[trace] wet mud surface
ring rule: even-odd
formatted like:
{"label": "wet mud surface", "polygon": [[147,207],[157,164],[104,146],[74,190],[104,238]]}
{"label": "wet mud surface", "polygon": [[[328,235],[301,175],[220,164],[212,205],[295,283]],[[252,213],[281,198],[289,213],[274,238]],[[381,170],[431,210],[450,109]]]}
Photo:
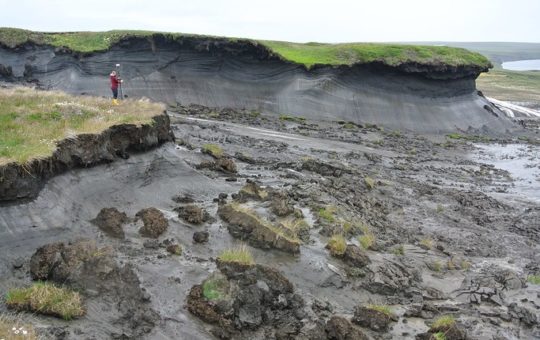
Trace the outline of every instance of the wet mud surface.
{"label": "wet mud surface", "polygon": [[[104,255],[70,262],[66,283],[78,288],[85,298],[86,316],[69,322],[49,317],[27,316],[47,338],[56,339],[316,339],[428,339],[438,330],[430,327],[439,316],[453,315],[457,325],[443,330],[449,339],[534,339],[540,337],[540,286],[527,281],[529,276],[540,275],[539,144],[507,139],[486,143],[410,134],[347,122],[323,123],[280,119],[247,111],[192,109],[169,113],[176,142],[163,144],[160,148],[88,169],[75,169],[50,179],[34,201],[0,206],[0,290],[31,283],[32,260],[37,249],[52,243],[65,242],[59,249],[70,249],[68,244],[89,238]],[[215,261],[222,250],[244,244],[252,253],[257,265],[239,268]],[[227,298],[216,304],[205,298],[201,287],[209,280],[222,280]],[[343,256],[334,256],[325,248],[331,235],[342,234],[349,244]],[[200,150],[207,144],[217,144],[224,152],[218,158]],[[388,305],[394,314],[390,317],[370,309],[369,305]],[[289,228],[286,224],[303,219],[301,227]],[[143,219],[142,210],[152,213]]]}

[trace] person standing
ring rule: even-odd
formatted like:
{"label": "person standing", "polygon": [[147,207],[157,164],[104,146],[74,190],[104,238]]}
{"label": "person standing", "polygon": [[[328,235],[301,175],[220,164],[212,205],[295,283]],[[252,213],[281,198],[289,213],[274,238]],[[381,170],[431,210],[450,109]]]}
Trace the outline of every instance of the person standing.
{"label": "person standing", "polygon": [[113,105],[119,105],[118,100],[118,88],[122,81],[117,75],[117,71],[113,70],[110,75],[111,90],[112,90],[113,95],[113,99],[112,101]]}

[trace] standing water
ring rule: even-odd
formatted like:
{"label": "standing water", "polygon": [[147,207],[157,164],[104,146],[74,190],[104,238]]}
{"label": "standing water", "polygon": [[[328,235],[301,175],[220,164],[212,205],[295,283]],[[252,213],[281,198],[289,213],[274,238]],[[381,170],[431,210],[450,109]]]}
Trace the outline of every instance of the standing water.
{"label": "standing water", "polygon": [[478,161],[492,165],[499,169],[506,170],[510,175],[514,181],[514,185],[510,192],[523,196],[530,200],[540,203],[540,147],[526,144],[509,144],[505,145],[497,144],[477,144],[478,151],[472,156]]}
{"label": "standing water", "polygon": [[522,60],[502,63],[502,68],[506,70],[517,71],[525,71],[540,70],[540,59],[535,59],[533,60]]}

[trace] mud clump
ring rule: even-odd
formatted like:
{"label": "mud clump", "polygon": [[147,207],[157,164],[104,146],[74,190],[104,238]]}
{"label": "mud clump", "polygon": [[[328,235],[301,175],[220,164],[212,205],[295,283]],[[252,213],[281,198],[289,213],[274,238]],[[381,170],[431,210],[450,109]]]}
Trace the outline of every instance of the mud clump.
{"label": "mud clump", "polygon": [[260,265],[253,265],[218,261],[218,268],[221,273],[214,273],[200,285],[195,285],[190,291],[187,301],[188,311],[207,322],[219,326],[214,330],[214,334],[226,339],[236,339],[239,335],[248,336],[250,332],[263,328],[270,337],[286,339],[291,339],[298,334],[303,325],[301,321],[306,315],[304,310],[305,305],[303,300],[299,295],[295,294],[293,285],[278,270]]}
{"label": "mud clump", "polygon": [[273,248],[292,253],[300,253],[300,241],[284,229],[273,225],[269,222],[256,215],[256,213],[245,208],[235,203],[219,206],[218,213],[221,218],[228,223],[228,231],[235,237],[243,240],[247,240],[253,246],[264,249],[268,249]]}
{"label": "mud clump", "polygon": [[267,191],[263,189],[256,183],[250,180],[247,181],[247,182],[238,193],[236,196],[236,199],[241,202],[245,202],[250,200],[265,201],[270,197]]}
{"label": "mud clump", "polygon": [[274,214],[280,217],[284,217],[295,213],[295,209],[294,206],[285,193],[277,193],[272,197],[271,209]]}
{"label": "mud clump", "polygon": [[140,282],[133,268],[129,265],[121,267],[115,262],[113,251],[109,248],[98,249],[94,241],[88,240],[81,240],[71,244],[59,243],[53,243],[38,248],[31,259],[31,277],[35,280],[49,280],[62,284],[66,284],[88,296],[90,300],[106,301],[108,306],[116,310],[113,314],[116,319],[111,322],[119,327],[108,336],[121,339],[138,338],[151,331],[159,319],[159,315],[148,305],[148,297],[140,286]]}
{"label": "mud clump", "polygon": [[171,244],[167,246],[166,249],[169,253],[173,255],[178,255],[179,257],[182,253],[182,247],[178,244]]}
{"label": "mud clump", "polygon": [[325,330],[327,334],[327,339],[332,340],[369,340],[369,337],[364,334],[361,330],[353,325],[350,321],[343,317],[337,316],[333,316],[327,321],[326,325]]}
{"label": "mud clump", "polygon": [[178,216],[188,223],[197,224],[201,224],[209,220],[210,216],[207,211],[194,204],[190,204],[188,205],[179,207],[174,209],[174,211],[178,212]]}
{"label": "mud clump", "polygon": [[208,169],[225,173],[229,174],[233,174],[237,173],[237,167],[235,163],[232,159],[223,157],[224,158],[218,158],[212,161],[204,161],[197,165],[197,169]]}
{"label": "mud clump", "polygon": [[139,211],[136,215],[137,219],[142,219],[144,225],[139,229],[139,233],[144,237],[157,238],[161,235],[167,230],[168,226],[168,221],[164,216],[162,212],[155,208],[147,208]]}
{"label": "mud clump", "polygon": [[115,208],[103,208],[98,214],[96,218],[90,222],[93,223],[106,234],[111,237],[116,238],[123,239],[125,238],[125,234],[122,226],[130,220],[125,213],[119,211]]}
{"label": "mud clump", "polygon": [[361,306],[355,307],[354,315],[352,321],[357,324],[363,327],[366,327],[378,332],[384,332],[388,331],[389,325],[392,320],[390,315],[386,313],[373,309]]}
{"label": "mud clump", "polygon": [[47,244],[39,248],[32,256],[30,262],[30,273],[33,280],[52,280],[61,283],[69,281],[71,273],[75,271],[83,262],[89,259],[97,253],[98,249],[94,241],[86,240],[82,240],[72,244],[58,243]]}
{"label": "mud clump", "polygon": [[355,245],[347,245],[346,249],[342,257],[344,261],[348,264],[357,268],[362,268],[366,266],[371,263],[370,259],[364,251],[359,247]]}
{"label": "mud clump", "polygon": [[209,236],[209,232],[205,231],[198,231],[193,234],[193,241],[196,243],[204,243],[208,242]]}

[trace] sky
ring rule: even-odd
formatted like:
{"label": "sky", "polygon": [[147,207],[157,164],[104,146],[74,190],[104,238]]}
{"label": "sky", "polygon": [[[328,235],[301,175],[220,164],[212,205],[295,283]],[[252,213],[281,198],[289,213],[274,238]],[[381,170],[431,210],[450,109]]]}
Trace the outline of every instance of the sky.
{"label": "sky", "polygon": [[540,0],[349,0],[334,0],[330,1],[314,0],[268,0],[264,1],[248,0],[199,0],[195,1],[175,0],[154,1],[144,0],[89,0],[80,2],[75,0],[48,0],[40,1],[18,0],[0,0],[0,26],[22,28],[41,31],[100,31],[114,29],[134,29],[205,34],[222,36],[303,42],[359,42],[363,41],[384,42],[413,41],[487,41],[540,42]]}

